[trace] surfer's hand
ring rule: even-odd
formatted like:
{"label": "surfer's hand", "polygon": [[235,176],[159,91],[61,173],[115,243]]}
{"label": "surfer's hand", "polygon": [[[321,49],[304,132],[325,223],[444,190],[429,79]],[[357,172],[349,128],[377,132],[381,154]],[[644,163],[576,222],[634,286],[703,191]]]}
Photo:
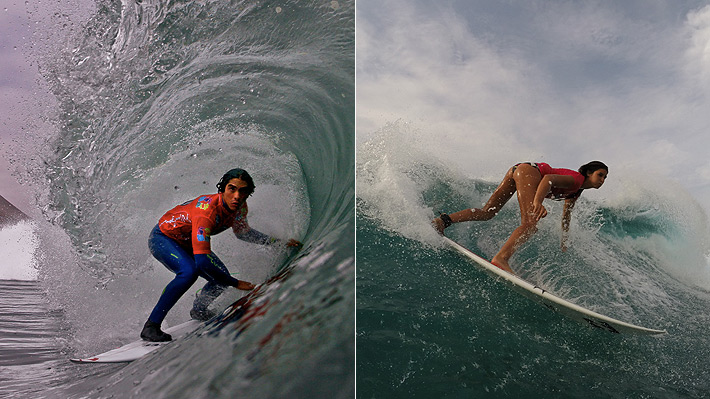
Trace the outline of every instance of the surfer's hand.
{"label": "surfer's hand", "polygon": [[289,240],[286,244],[287,247],[291,247],[300,248],[304,245],[302,243],[294,239],[289,239]]}
{"label": "surfer's hand", "polygon": [[532,215],[535,221],[538,221],[543,218],[547,216],[547,210],[542,203],[533,203]]}
{"label": "surfer's hand", "polygon": [[242,290],[253,290],[255,287],[256,286],[252,283],[246,281],[240,280],[237,285],[236,288]]}
{"label": "surfer's hand", "polygon": [[442,218],[435,218],[431,222],[436,231],[443,236],[445,227],[444,226],[444,222],[440,219]]}

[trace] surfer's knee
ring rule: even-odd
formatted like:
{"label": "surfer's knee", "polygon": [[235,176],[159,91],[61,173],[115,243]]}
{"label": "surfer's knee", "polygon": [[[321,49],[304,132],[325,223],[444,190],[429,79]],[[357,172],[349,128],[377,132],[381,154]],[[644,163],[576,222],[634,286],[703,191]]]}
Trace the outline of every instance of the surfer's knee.
{"label": "surfer's knee", "polygon": [[176,275],[176,279],[179,279],[191,285],[198,280],[199,274],[198,270],[195,268],[181,268]]}

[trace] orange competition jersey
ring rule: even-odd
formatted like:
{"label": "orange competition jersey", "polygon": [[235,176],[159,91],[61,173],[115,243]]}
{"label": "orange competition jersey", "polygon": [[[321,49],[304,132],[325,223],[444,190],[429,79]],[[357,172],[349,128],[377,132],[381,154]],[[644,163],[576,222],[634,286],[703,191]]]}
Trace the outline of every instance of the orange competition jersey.
{"label": "orange competition jersey", "polygon": [[182,246],[186,248],[192,248],[193,254],[211,254],[210,237],[220,233],[231,227],[238,231],[245,227],[239,225],[246,225],[246,217],[248,210],[246,202],[239,210],[232,212],[224,205],[221,193],[209,195],[203,195],[193,200],[177,206],[164,214],[158,224],[161,231],[167,236],[177,241]]}

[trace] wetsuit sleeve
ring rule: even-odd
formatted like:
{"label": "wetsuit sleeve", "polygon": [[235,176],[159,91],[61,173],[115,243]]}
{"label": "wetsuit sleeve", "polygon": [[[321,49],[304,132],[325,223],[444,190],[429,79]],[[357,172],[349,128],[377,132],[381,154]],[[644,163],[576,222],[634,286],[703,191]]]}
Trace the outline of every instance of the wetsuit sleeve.
{"label": "wetsuit sleeve", "polygon": [[196,254],[195,257],[196,266],[200,271],[210,277],[216,282],[221,285],[237,287],[239,280],[234,278],[226,271],[227,269],[218,257],[212,253],[207,254]]}
{"label": "wetsuit sleeve", "polygon": [[260,232],[250,227],[249,230],[245,232],[238,234],[235,233],[237,237],[241,240],[252,243],[264,245],[271,245],[279,241],[279,240],[268,235]]}
{"label": "wetsuit sleeve", "polygon": [[279,241],[279,240],[268,235],[260,232],[250,227],[248,223],[247,216],[248,211],[244,209],[240,217],[236,219],[233,225],[233,231],[236,237],[241,240],[252,243],[264,245],[270,245]]}

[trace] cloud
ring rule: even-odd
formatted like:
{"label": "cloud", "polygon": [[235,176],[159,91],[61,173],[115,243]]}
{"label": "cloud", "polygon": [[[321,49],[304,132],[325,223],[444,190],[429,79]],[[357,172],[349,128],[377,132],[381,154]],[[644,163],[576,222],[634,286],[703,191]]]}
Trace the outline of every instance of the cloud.
{"label": "cloud", "polygon": [[706,190],[710,182],[706,176],[688,174],[704,165],[710,143],[710,97],[710,6],[689,6],[668,0],[655,2],[535,1],[511,4],[503,2],[418,2],[388,1],[385,6],[371,2],[358,2],[357,49],[357,130],[359,144],[388,122],[401,120],[419,125],[422,145],[439,152],[439,156],[469,170],[479,167],[482,159],[500,169],[514,161],[538,159],[569,168],[597,158],[619,168],[642,170],[650,167],[692,189]]}
{"label": "cloud", "polygon": [[687,71],[690,77],[702,83],[706,91],[710,86],[710,5],[704,8],[688,13],[686,23],[687,32],[690,44],[686,52]]}
{"label": "cloud", "polygon": [[524,61],[508,54],[506,58],[469,33],[464,22],[453,9],[442,9],[439,16],[432,18],[430,12],[424,13],[408,4],[395,2],[399,5],[383,26],[375,26],[365,21],[358,20],[357,32],[358,68],[358,134],[365,135],[387,123],[402,118],[428,125],[442,135],[452,134],[458,138],[462,135],[472,138],[484,145],[502,144],[515,145],[511,133],[541,121],[534,117],[524,121],[509,117],[519,109],[535,109],[535,86],[525,85],[527,75],[537,73],[526,67]]}

